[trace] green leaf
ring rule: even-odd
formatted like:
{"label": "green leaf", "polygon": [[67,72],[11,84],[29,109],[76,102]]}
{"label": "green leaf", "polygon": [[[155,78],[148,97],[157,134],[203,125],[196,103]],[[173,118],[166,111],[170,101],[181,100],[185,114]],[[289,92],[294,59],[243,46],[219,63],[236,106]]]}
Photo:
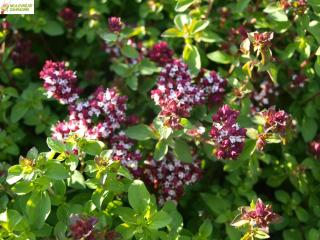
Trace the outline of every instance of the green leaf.
{"label": "green leaf", "polygon": [[53,151],[60,153],[64,152],[66,149],[65,150],[65,145],[59,141],[57,140],[55,140],[51,138],[47,138],[47,141],[46,141],[49,148]]}
{"label": "green leaf", "polygon": [[6,180],[9,185],[11,185],[17,182],[22,179],[23,175],[22,177],[22,167],[20,165],[16,165],[11,167],[8,169],[8,175]]}
{"label": "green leaf", "polygon": [[201,41],[209,43],[222,42],[223,40],[219,35],[213,32],[209,31],[203,31],[201,34]]}
{"label": "green leaf", "polygon": [[320,23],[318,21],[314,20],[310,22],[309,25],[309,29],[308,29],[311,34],[313,35],[316,40],[317,40],[318,44],[320,44]]}
{"label": "green leaf", "polygon": [[266,233],[266,232],[259,229],[257,229],[256,231],[255,229],[254,236],[255,238],[260,239],[267,239],[271,237]]}
{"label": "green leaf", "polygon": [[86,153],[94,156],[99,155],[102,151],[102,147],[103,149],[104,145],[102,142],[94,140],[87,140],[83,145],[82,147],[84,152],[86,152]]}
{"label": "green leaf", "polygon": [[278,67],[276,65],[272,64],[271,63],[268,67],[267,71],[272,81],[276,84],[277,84],[277,83]]}
{"label": "green leaf", "polygon": [[168,146],[166,142],[163,140],[161,140],[156,144],[154,153],[153,158],[156,160],[162,160],[165,155],[166,155],[168,150]]}
{"label": "green leaf", "polygon": [[122,238],[120,239],[127,240],[132,239],[132,238],[136,232],[136,227],[134,226],[129,225],[125,223],[122,224],[118,226],[117,226],[115,230],[120,233]]}
{"label": "green leaf", "polygon": [[113,33],[104,33],[100,35],[100,36],[104,41],[108,43],[116,41],[117,37],[117,35]]}
{"label": "green leaf", "polygon": [[129,45],[125,45],[125,46],[121,48],[121,53],[125,56],[129,58],[131,58],[135,59],[139,57],[139,54],[137,50],[133,47]]}
{"label": "green leaf", "polygon": [[199,229],[199,234],[204,237],[206,238],[210,237],[210,236],[212,232],[212,225],[210,220],[208,219],[206,219],[202,224]]}
{"label": "green leaf", "polygon": [[128,190],[128,198],[130,206],[139,213],[142,214],[144,214],[148,207],[150,203],[150,195],[148,191],[143,182],[139,180],[135,180],[130,186]]}
{"label": "green leaf", "polygon": [[51,36],[58,36],[63,34],[64,32],[64,30],[62,26],[59,22],[55,21],[49,20],[44,27],[43,30],[45,33]]}
{"label": "green leaf", "polygon": [[317,58],[315,62],[314,67],[315,71],[319,78],[320,76],[320,56],[317,56]]}
{"label": "green leaf", "polygon": [[164,227],[168,225],[172,220],[170,216],[164,211],[160,211],[151,216],[149,226],[148,224],[148,228],[153,229],[159,229]]}
{"label": "green leaf", "polygon": [[186,44],[183,51],[183,60],[187,63],[191,73],[196,75],[200,71],[201,65],[201,60],[200,55],[196,46],[190,44]]}
{"label": "green leaf", "polygon": [[207,20],[198,20],[192,27],[191,33],[193,34],[203,31],[208,26],[210,22]]}
{"label": "green leaf", "polygon": [[126,84],[133,90],[136,91],[138,88],[138,80],[137,76],[133,76],[135,75],[131,76],[125,79]]}
{"label": "green leaf", "polygon": [[56,180],[62,180],[67,178],[68,176],[68,172],[64,166],[60,163],[56,161],[48,161],[46,164],[46,177]]}
{"label": "green leaf", "polygon": [[189,8],[194,2],[196,0],[178,0],[178,1],[175,7],[175,11],[179,12],[183,12]]}
{"label": "green leaf", "polygon": [[311,229],[310,229],[308,233],[307,240],[319,240],[320,238],[320,233],[317,229],[313,228]]}
{"label": "green leaf", "polygon": [[112,71],[113,69],[116,73],[118,75],[125,78],[129,77],[131,73],[131,71],[128,65],[123,63],[117,63],[113,65],[112,66]]}
{"label": "green leaf", "polygon": [[185,25],[189,25],[191,22],[191,18],[186,14],[180,14],[176,16],[175,15],[174,21],[176,28],[180,30],[181,31],[183,31]]}
{"label": "green leaf", "polygon": [[184,36],[183,32],[175,28],[170,28],[168,29],[160,35],[165,38],[167,38],[165,37],[170,38],[182,37]]}
{"label": "green leaf", "polygon": [[13,107],[11,110],[10,120],[15,123],[16,122],[18,122],[26,113],[29,109],[29,106],[27,102],[23,101],[18,101]]}
{"label": "green leaf", "polygon": [[286,192],[282,190],[279,190],[275,191],[275,196],[277,200],[285,204],[289,202],[290,200],[290,195]]}
{"label": "green leaf", "polygon": [[226,200],[222,198],[221,197],[206,193],[202,193],[201,196],[201,197],[208,206],[212,211],[214,213],[218,215],[222,214],[228,210],[229,208],[228,202],[224,201]]}
{"label": "green leaf", "polygon": [[38,150],[34,147],[30,149],[27,154],[27,158],[32,159],[36,159],[38,155]]}
{"label": "green leaf", "polygon": [[314,119],[305,117],[302,122],[301,131],[303,137],[305,142],[309,142],[310,141],[316,136],[317,132],[317,127],[318,129],[317,123]]}
{"label": "green leaf", "polygon": [[229,55],[221,51],[217,50],[217,51],[207,54],[207,57],[212,61],[223,64],[230,64],[232,61],[232,57]]}
{"label": "green leaf", "polygon": [[250,2],[250,0],[237,0],[236,7],[236,12],[238,13],[242,13],[248,6]]}
{"label": "green leaf", "polygon": [[30,224],[39,229],[43,226],[51,210],[51,203],[50,198],[47,192],[40,192],[36,191],[31,194],[31,195],[29,199],[26,204],[26,214],[29,220]]}
{"label": "green leaf", "polygon": [[26,182],[22,181],[17,183],[12,187],[12,191],[18,195],[22,195],[26,194],[30,192],[34,189],[32,182]]}
{"label": "green leaf", "polygon": [[148,126],[144,124],[140,124],[138,125],[132,126],[126,129],[125,132],[126,134],[129,138],[142,141],[147,140],[151,138],[155,138],[155,136],[152,129]]}
{"label": "green leaf", "polygon": [[191,153],[191,147],[184,141],[180,139],[177,139],[175,142],[174,152],[178,160],[179,160],[186,163],[192,163],[193,159]]}
{"label": "green leaf", "polygon": [[295,210],[297,217],[299,220],[299,221],[303,222],[307,222],[309,219],[309,214],[305,209],[301,207],[297,207],[297,209]]}
{"label": "green leaf", "polygon": [[9,209],[2,213],[0,213],[0,223],[2,222],[6,224],[4,225],[1,224],[3,228],[5,225],[5,228],[9,231],[13,231],[18,224],[23,220],[23,218],[20,213],[15,210],[13,210]]}
{"label": "green leaf", "polygon": [[115,209],[114,213],[118,215],[123,222],[131,224],[136,224],[137,220],[135,216],[136,214],[134,210],[128,207],[120,207],[116,209]]}

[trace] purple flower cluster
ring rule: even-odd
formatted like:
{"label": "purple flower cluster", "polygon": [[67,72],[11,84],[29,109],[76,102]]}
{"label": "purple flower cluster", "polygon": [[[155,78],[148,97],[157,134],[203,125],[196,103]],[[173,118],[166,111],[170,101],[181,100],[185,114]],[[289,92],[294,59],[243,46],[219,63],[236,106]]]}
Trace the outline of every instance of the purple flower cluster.
{"label": "purple flower cluster", "polygon": [[259,89],[253,91],[251,97],[251,99],[253,103],[252,112],[258,112],[265,108],[267,108],[274,104],[276,99],[279,94],[278,87],[278,85],[276,85],[270,80],[265,80],[259,85]]}
{"label": "purple flower cluster", "polygon": [[104,139],[108,137],[116,130],[120,128],[120,124],[126,122],[126,113],[125,115],[127,96],[119,96],[115,88],[107,89],[102,88],[104,87],[99,87],[94,94],[90,96],[87,100],[78,102],[69,106],[69,110],[70,120],[83,121],[87,124],[88,128],[88,135],[92,138],[100,139]]}
{"label": "purple flower cluster", "polygon": [[75,23],[77,18],[78,18],[78,15],[72,8],[66,7],[59,12],[59,16],[61,17],[64,22],[65,27],[71,29],[75,27]]}
{"label": "purple flower cluster", "polygon": [[279,219],[278,215],[272,211],[272,209],[271,205],[265,205],[260,198],[256,202],[256,203],[254,208],[249,207],[245,207],[242,209],[241,218],[242,220],[246,220],[249,221],[249,224],[256,227],[260,228],[266,232],[270,231],[269,230],[269,226],[272,222],[273,223]]}
{"label": "purple flower cluster", "polygon": [[120,32],[123,26],[123,24],[120,17],[109,17],[108,20],[108,26],[110,31],[113,32]]}
{"label": "purple flower cluster", "polygon": [[118,129],[119,129],[121,124],[126,122],[126,106],[127,96],[120,96],[115,88],[105,89],[102,87],[98,87],[94,93],[86,99],[76,101],[79,97],[78,93],[80,92],[76,85],[77,78],[73,71],[67,69],[64,62],[57,62],[47,61],[43,69],[40,73],[40,77],[45,80],[44,87],[50,97],[54,97],[62,103],[69,105],[69,118],[67,121],[59,122],[52,128],[52,136],[56,139],[62,140],[66,138],[71,134],[76,134],[80,136],[95,139],[106,139]]}
{"label": "purple flower cluster", "polygon": [[173,61],[172,56],[173,58],[173,50],[168,47],[168,43],[166,42],[160,42],[156,44],[149,50],[148,55],[148,57],[153,61],[157,63],[161,66],[163,66],[167,64],[167,63],[171,63]]}
{"label": "purple flower cluster", "polygon": [[210,73],[203,76],[199,81],[200,87],[208,99],[208,103],[211,104],[221,104],[223,100],[223,98],[225,94],[225,90],[227,86],[227,82],[226,79],[222,78],[217,72],[213,71],[210,72]]}
{"label": "purple flower cluster", "polygon": [[288,129],[292,127],[293,125],[291,116],[283,110],[276,111],[274,107],[272,107],[267,110],[260,113],[264,117],[265,121],[264,129],[268,132],[270,131],[274,133],[278,133],[282,135],[285,135]]}
{"label": "purple flower cluster", "polygon": [[106,139],[118,129],[120,128],[120,125],[126,121],[126,113],[125,115],[127,97],[123,96],[119,96],[115,89],[107,89],[105,90],[101,87],[99,87],[94,94],[85,101],[78,102],[69,106],[69,120],[66,122],[58,122],[58,124],[53,127],[53,137],[59,139],[64,139],[69,136],[70,133],[74,133],[78,135],[94,139]]}
{"label": "purple flower cluster", "polygon": [[15,65],[22,67],[27,67],[32,68],[36,67],[37,64],[39,59],[38,55],[32,52],[32,42],[29,40],[18,39],[16,42],[15,46],[11,54],[11,57]]}
{"label": "purple flower cluster", "polygon": [[81,217],[77,215],[72,215],[70,219],[70,222],[69,229],[72,239],[77,240],[82,240],[80,239],[87,240],[95,240],[96,238],[94,235],[94,228],[95,224],[99,221],[96,218],[92,217],[89,218]]}
{"label": "purple flower cluster", "polygon": [[305,86],[307,79],[307,77],[301,74],[293,74],[292,77],[292,81],[290,85],[290,87],[294,89],[297,88],[303,88]]}
{"label": "purple flower cluster", "polygon": [[71,70],[67,69],[65,62],[60,62],[46,61],[44,66],[40,73],[40,78],[44,79],[44,87],[47,91],[48,97],[53,97],[63,104],[70,104],[75,102],[79,97],[79,90],[76,85],[77,79],[75,72]]}
{"label": "purple flower cluster", "polygon": [[160,106],[161,110],[160,115],[161,117],[165,118],[165,123],[173,128],[180,129],[180,118],[189,116],[191,111],[194,106],[203,102],[205,98],[204,93],[199,87],[192,83],[191,76],[189,72],[186,64],[179,60],[174,60],[173,62],[165,65],[160,74],[158,78],[157,85],[156,89],[151,91],[151,97],[154,101],[156,105]]}
{"label": "purple flower cluster", "polygon": [[69,121],[64,121],[56,123],[51,129],[53,138],[61,141],[67,138],[72,134],[76,134],[78,136],[86,136],[88,129],[88,127],[85,121],[71,120],[67,120]]}
{"label": "purple flower cluster", "polygon": [[138,166],[139,162],[142,160],[142,156],[139,150],[133,151],[132,150],[132,149],[134,145],[134,141],[133,141],[126,136],[124,132],[120,132],[118,135],[114,135],[111,137],[109,142],[112,150],[113,150],[112,159],[116,161],[120,161],[122,165],[126,167],[135,175],[139,175],[139,171]]}
{"label": "purple flower cluster", "polygon": [[212,116],[213,124],[210,133],[215,143],[217,148],[216,153],[216,157],[219,159],[233,159],[237,158],[242,151],[244,146],[245,139],[246,133],[246,129],[240,128],[236,121],[240,111],[236,111],[232,109],[227,105],[225,105],[220,108],[216,114]]}
{"label": "purple flower cluster", "polygon": [[184,187],[192,184],[198,181],[201,177],[201,173],[200,162],[196,162],[191,164],[181,162],[175,158],[173,154],[169,152],[161,161],[152,160],[146,163],[143,170],[143,176],[146,183],[149,186],[156,192],[158,199],[159,204],[164,204],[165,202],[170,200],[177,201],[180,199],[184,192]]}

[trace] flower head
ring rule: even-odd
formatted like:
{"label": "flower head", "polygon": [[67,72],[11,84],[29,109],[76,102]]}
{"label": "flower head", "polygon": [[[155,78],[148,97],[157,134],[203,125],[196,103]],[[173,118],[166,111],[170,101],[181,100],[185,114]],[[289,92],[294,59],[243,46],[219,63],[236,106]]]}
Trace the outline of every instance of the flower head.
{"label": "flower head", "polygon": [[200,162],[197,161],[193,163],[184,163],[176,159],[174,155],[170,151],[161,161],[157,161],[153,159],[145,164],[143,172],[144,179],[149,186],[154,190],[158,198],[158,202],[162,205],[167,201],[172,200],[177,202],[183,195],[185,186],[191,185],[199,180],[201,176]]}
{"label": "flower head", "polygon": [[148,57],[153,61],[157,63],[162,66],[173,61],[172,57],[173,55],[173,50],[168,47],[168,43],[166,42],[160,42],[156,44],[149,50],[148,55]]}
{"label": "flower head", "polygon": [[265,122],[264,129],[267,130],[271,131],[275,133],[278,133],[282,135],[285,135],[287,131],[291,128],[292,128],[293,124],[291,116],[289,114],[282,110],[276,111],[274,107],[272,107],[267,110],[260,113],[264,118]]}
{"label": "flower head", "polygon": [[161,110],[160,115],[161,117],[165,118],[167,124],[173,128],[180,128],[180,118],[184,117],[188,117],[193,107],[194,106],[203,102],[205,98],[204,96],[204,92],[191,82],[191,76],[188,70],[187,65],[179,60],[175,60],[171,63],[168,63],[162,70],[158,78],[157,85],[156,89],[152,90],[151,97],[154,101],[156,105],[160,106]]}
{"label": "flower head", "polygon": [[252,42],[255,47],[259,47],[262,48],[267,47],[271,45],[271,40],[273,39],[274,33],[272,32],[265,32],[261,33],[257,32],[253,32],[248,34],[249,38]]}
{"label": "flower head", "polygon": [[120,96],[115,88],[107,89],[102,88],[104,87],[99,87],[87,100],[83,101],[70,105],[69,109],[70,115],[70,120],[81,120],[85,122],[89,127],[88,134],[94,138],[104,139],[111,135],[115,130],[120,128],[120,124],[124,123],[126,120],[126,113],[125,115],[127,96]]}
{"label": "flower head", "polygon": [[120,17],[110,17],[108,18],[108,22],[109,30],[112,32],[120,32],[123,26],[123,24]]}
{"label": "flower head", "polygon": [[134,151],[132,148],[133,148],[134,144],[134,142],[126,136],[124,132],[121,132],[117,135],[113,135],[110,139],[109,143],[113,150],[112,159],[116,161],[120,161],[122,165],[126,167],[135,175],[139,173],[138,166],[139,162],[142,160],[142,156],[139,150]]}
{"label": "flower head", "polygon": [[232,109],[227,105],[225,105],[220,108],[216,114],[212,116],[213,124],[210,133],[215,143],[217,148],[216,153],[216,157],[219,159],[233,159],[237,158],[242,151],[244,146],[245,139],[246,133],[246,129],[240,127],[236,122],[239,112]]}
{"label": "flower head", "polygon": [[70,104],[75,102],[79,97],[79,90],[76,86],[77,78],[75,72],[71,70],[67,69],[65,62],[60,62],[46,61],[44,66],[40,73],[40,78],[44,79],[44,85],[43,85],[46,90],[49,97],[53,97],[63,104]]}
{"label": "flower head", "polygon": [[95,236],[94,235],[94,225],[98,222],[97,218],[91,217],[89,218],[81,217],[78,215],[72,215],[70,218],[70,223],[69,228],[72,239],[77,240],[82,240],[80,239],[87,240],[96,240]]}
{"label": "flower head", "polygon": [[223,100],[223,98],[225,94],[225,90],[227,86],[227,82],[226,79],[222,78],[217,72],[213,71],[212,70],[209,74],[205,75],[200,79],[199,84],[201,89],[203,90],[205,95],[208,99],[208,103],[211,104],[220,104]]}
{"label": "flower head", "polygon": [[78,18],[78,14],[71,8],[69,7],[65,7],[59,12],[59,16],[63,19],[64,23],[67,28],[74,28],[76,19]]}
{"label": "flower head", "polygon": [[274,84],[271,80],[264,80],[258,87],[258,89],[256,89],[252,92],[251,99],[253,103],[252,113],[253,112],[259,111],[265,108],[267,108],[274,104],[276,99],[279,94],[278,85]]}
{"label": "flower head", "polygon": [[248,224],[253,227],[256,227],[262,230],[267,233],[269,232],[269,225],[276,222],[279,219],[279,215],[278,215],[272,211],[272,209],[271,205],[265,205],[262,201],[261,199],[258,199],[255,204],[252,203],[250,207],[242,207],[241,210],[240,218],[233,222],[232,226],[239,226],[236,224],[240,222],[243,224]]}
{"label": "flower head", "polygon": [[293,74],[292,77],[292,82],[290,83],[290,87],[293,88],[303,88],[305,86],[307,79],[308,78],[304,75],[300,74]]}
{"label": "flower head", "polygon": [[18,39],[16,42],[15,46],[11,54],[11,57],[15,64],[21,67],[25,67],[34,68],[38,63],[39,58],[32,50],[32,42],[29,40],[22,39]]}

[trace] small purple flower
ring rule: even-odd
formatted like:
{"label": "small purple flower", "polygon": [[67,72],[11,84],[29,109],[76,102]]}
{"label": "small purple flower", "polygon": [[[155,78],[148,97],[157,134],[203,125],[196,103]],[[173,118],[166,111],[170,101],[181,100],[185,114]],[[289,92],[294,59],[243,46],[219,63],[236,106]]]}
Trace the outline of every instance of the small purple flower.
{"label": "small purple flower", "polygon": [[110,139],[109,143],[113,150],[112,159],[116,161],[120,161],[122,165],[126,167],[135,175],[139,173],[138,166],[139,162],[142,160],[142,156],[139,150],[133,151],[132,149],[134,145],[134,141],[133,141],[126,136],[124,132],[121,132],[117,135],[113,135]]}
{"label": "small purple flower", "polygon": [[200,87],[204,92],[206,96],[208,99],[208,103],[211,104],[217,104],[215,105],[222,103],[224,95],[225,95],[225,90],[227,86],[227,80],[219,76],[217,72],[213,71],[209,72],[211,73],[205,75],[200,79],[199,83]]}
{"label": "small purple flower", "polygon": [[160,42],[156,44],[149,50],[148,56],[151,60],[157,63],[161,66],[165,66],[164,65],[173,61],[172,57],[173,55],[173,50],[168,47],[168,43],[166,42]]}
{"label": "small purple flower", "polygon": [[59,15],[63,20],[66,27],[66,28],[70,28],[70,29],[75,27],[75,22],[78,17],[78,15],[73,9],[69,7],[64,7],[59,13]]}
{"label": "small purple flower", "polygon": [[242,207],[241,209],[241,213],[237,220],[233,222],[232,226],[233,225],[236,226],[242,219],[242,223],[247,224],[251,225],[250,226],[259,228],[268,234],[269,230],[269,225],[276,222],[280,218],[278,214],[274,213],[272,210],[272,206],[270,205],[265,205],[262,201],[261,199],[258,199],[255,204],[253,204],[249,207]]}
{"label": "small purple flower", "polygon": [[120,96],[117,92],[115,88],[107,89],[102,88],[104,87],[99,87],[94,94],[90,96],[87,100],[79,102],[75,104],[70,105],[69,109],[70,119],[73,120],[83,120],[88,126],[88,136],[95,139],[104,139],[110,136],[115,130],[119,129],[121,124],[126,122],[126,106],[127,96]]}
{"label": "small purple flower", "polygon": [[22,39],[18,39],[16,42],[15,46],[11,54],[11,57],[14,63],[18,66],[22,67],[35,68],[38,63],[39,59],[38,55],[35,54],[32,50],[32,42],[29,40]]}
{"label": "small purple flower", "polygon": [[252,92],[251,99],[253,103],[252,112],[254,113],[260,111],[265,108],[267,108],[273,105],[274,105],[275,102],[279,94],[278,85],[274,84],[271,80],[265,80],[261,82],[261,83],[258,87],[258,89],[256,89]]}
{"label": "small purple flower", "polygon": [[216,114],[212,116],[213,124],[210,133],[215,143],[217,148],[216,153],[216,157],[219,159],[234,159],[238,157],[243,150],[246,134],[246,129],[240,128],[236,121],[240,111],[236,111],[232,109],[227,105],[225,105],[220,108]]}
{"label": "small purple flower", "polygon": [[109,30],[112,32],[120,32],[123,26],[123,24],[120,17],[110,17],[108,18],[108,22]]}
{"label": "small purple flower", "polygon": [[67,68],[64,62],[60,62],[46,61],[44,66],[40,73],[40,78],[44,79],[44,87],[47,91],[48,97],[53,97],[63,104],[70,104],[76,101],[79,97],[79,90],[76,86],[77,78],[75,72],[71,70],[67,69]]}
{"label": "small purple flower", "polygon": [[260,113],[264,117],[265,121],[264,129],[268,131],[269,132],[270,131],[274,133],[278,133],[282,135],[285,135],[288,129],[289,131],[293,126],[293,124],[291,116],[289,114],[282,110],[276,111],[274,107],[272,107],[267,110]]}
{"label": "small purple flower", "polygon": [[72,215],[70,218],[70,223],[69,228],[72,239],[77,240],[82,240],[80,239],[87,240],[96,240],[96,238],[94,235],[94,225],[98,222],[97,218],[93,217],[88,218],[82,217],[78,215]]}
{"label": "small purple flower", "polygon": [[294,89],[297,88],[303,88],[305,86],[307,79],[308,78],[304,75],[300,74],[293,74],[292,77],[292,81],[290,85],[290,87]]}
{"label": "small purple flower", "polygon": [[189,116],[193,106],[197,105],[203,102],[205,98],[204,93],[201,89],[191,82],[191,76],[189,72],[186,64],[179,60],[174,60],[173,62],[165,65],[160,74],[158,78],[157,84],[157,88],[151,91],[151,97],[154,101],[156,105],[160,106],[161,110],[159,115],[165,119],[165,123],[173,128],[180,129],[180,119]]}
{"label": "small purple flower", "polygon": [[167,201],[172,200],[178,202],[183,195],[185,186],[191,185],[199,180],[201,176],[201,172],[200,161],[196,161],[193,163],[184,163],[175,158],[175,157],[170,151],[164,158],[163,160],[159,161],[152,159],[146,162],[144,166],[143,173],[144,180],[155,192],[157,196],[159,204],[163,205]]}
{"label": "small purple flower", "polygon": [[64,121],[56,123],[56,125],[52,126],[51,130],[52,132],[52,138],[56,139],[61,141],[66,139],[73,134],[74,134],[80,137],[84,137],[88,131],[88,127],[85,121],[83,120],[70,120],[68,121]]}

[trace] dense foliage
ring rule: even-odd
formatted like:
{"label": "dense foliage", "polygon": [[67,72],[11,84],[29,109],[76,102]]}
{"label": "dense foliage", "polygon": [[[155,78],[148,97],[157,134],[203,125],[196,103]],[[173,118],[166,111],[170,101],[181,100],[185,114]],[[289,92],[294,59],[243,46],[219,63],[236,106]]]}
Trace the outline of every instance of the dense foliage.
{"label": "dense foliage", "polygon": [[108,239],[163,239],[201,240],[210,239],[251,240],[255,239],[320,240],[320,136],[318,129],[320,105],[320,0],[307,0],[119,0],[35,0],[35,15],[1,15],[0,50],[0,239]]}

